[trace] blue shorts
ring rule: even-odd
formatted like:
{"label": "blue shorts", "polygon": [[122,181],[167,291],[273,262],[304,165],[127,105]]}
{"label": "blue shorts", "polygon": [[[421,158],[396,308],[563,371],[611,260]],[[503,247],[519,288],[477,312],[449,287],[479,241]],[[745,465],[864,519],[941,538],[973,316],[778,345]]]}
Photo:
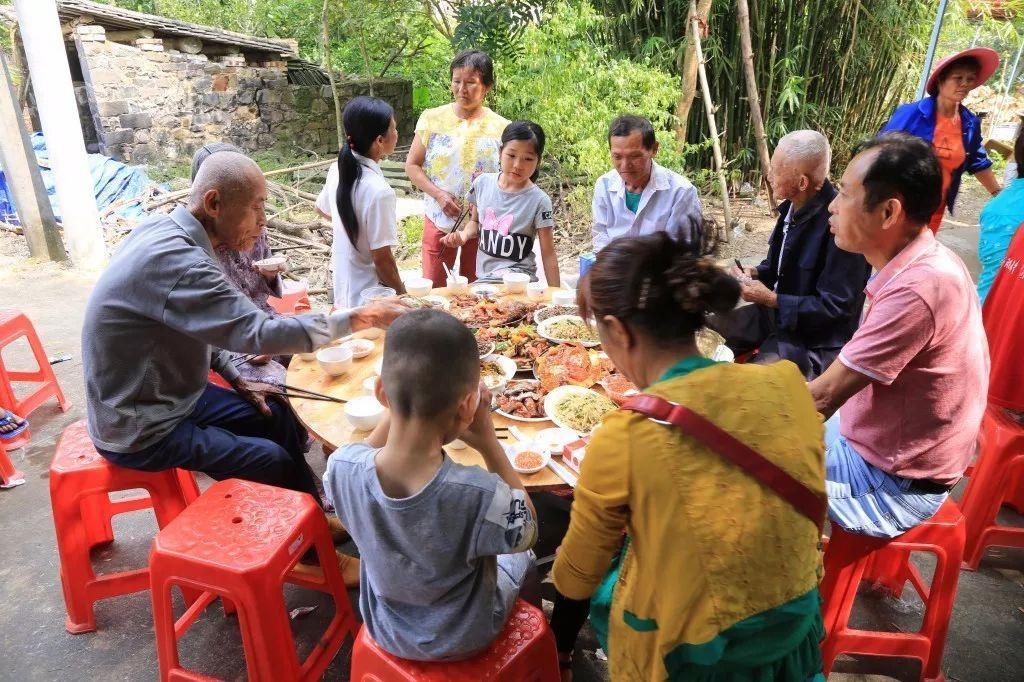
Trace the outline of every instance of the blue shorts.
{"label": "blue shorts", "polygon": [[849,531],[874,537],[889,538],[895,537],[931,518],[948,496],[948,492],[930,494],[910,491],[913,480],[884,472],[864,460],[839,432],[839,412],[825,422],[826,468],[826,487],[829,503],[829,519]]}

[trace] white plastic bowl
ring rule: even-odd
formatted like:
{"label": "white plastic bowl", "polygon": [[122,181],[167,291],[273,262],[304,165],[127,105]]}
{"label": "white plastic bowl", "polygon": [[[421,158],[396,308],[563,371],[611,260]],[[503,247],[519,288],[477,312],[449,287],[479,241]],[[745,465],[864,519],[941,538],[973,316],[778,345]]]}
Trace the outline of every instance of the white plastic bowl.
{"label": "white plastic bowl", "polygon": [[408,294],[417,297],[422,297],[429,294],[433,287],[433,282],[429,279],[421,277],[412,278],[405,282],[405,287]]}
{"label": "white plastic bowl", "polygon": [[447,286],[450,294],[459,294],[466,293],[469,289],[468,277],[459,275],[447,280]]}
{"label": "white plastic bowl", "polygon": [[553,292],[552,299],[552,303],[555,305],[576,305],[576,289],[560,289]]}
{"label": "white plastic bowl", "polygon": [[332,376],[339,376],[348,372],[351,368],[353,364],[353,355],[351,349],[340,346],[322,348],[316,354],[316,358],[323,371]]}
{"label": "white plastic bowl", "polygon": [[287,258],[284,256],[272,256],[265,259],[259,260],[253,263],[256,267],[262,271],[271,272],[280,272],[286,270],[286,266]]}
{"label": "white plastic bowl", "polygon": [[503,281],[505,285],[507,294],[521,294],[526,293],[528,284],[530,283],[530,277],[527,273],[513,272],[506,272],[503,276]]}
{"label": "white plastic bowl", "polygon": [[529,282],[526,286],[527,295],[532,299],[536,299],[538,300],[542,299],[546,296],[547,290],[546,284],[538,281],[539,282]]}
{"label": "white plastic bowl", "polygon": [[346,417],[356,430],[369,431],[376,427],[383,415],[385,410],[384,406],[373,396],[361,396],[346,403],[344,411]]}
{"label": "white plastic bowl", "polygon": [[362,385],[367,394],[371,396],[375,395],[376,386],[376,382],[379,375],[373,375],[364,379],[364,380]]}
{"label": "white plastic bowl", "polygon": [[373,351],[375,345],[372,340],[356,338],[341,344],[341,348],[348,348],[351,350],[353,358],[358,359],[364,358]]}

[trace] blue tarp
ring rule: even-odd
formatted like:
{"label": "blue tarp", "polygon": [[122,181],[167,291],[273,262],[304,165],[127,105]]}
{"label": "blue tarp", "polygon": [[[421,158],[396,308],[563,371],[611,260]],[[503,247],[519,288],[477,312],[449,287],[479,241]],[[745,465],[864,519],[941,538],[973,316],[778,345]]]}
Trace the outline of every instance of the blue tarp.
{"label": "blue tarp", "polygon": [[[142,195],[145,189],[153,182],[141,167],[129,166],[99,154],[88,154],[89,169],[92,176],[97,207],[101,213],[112,204],[123,199],[133,198]],[[34,133],[30,139],[39,164],[42,177],[55,217],[60,221],[61,213],[54,185],[53,174],[49,167],[49,156],[42,133]],[[0,220],[19,225],[13,200],[3,171],[0,168]],[[141,219],[145,214],[137,203],[119,208],[117,213],[125,218]]]}

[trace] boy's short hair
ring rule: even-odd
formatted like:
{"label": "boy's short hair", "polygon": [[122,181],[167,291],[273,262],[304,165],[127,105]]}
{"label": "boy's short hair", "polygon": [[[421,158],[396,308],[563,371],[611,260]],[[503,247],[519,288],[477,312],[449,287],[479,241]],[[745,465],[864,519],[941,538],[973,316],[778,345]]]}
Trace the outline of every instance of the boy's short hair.
{"label": "boy's short hair", "polygon": [[473,333],[463,324],[447,313],[430,309],[421,309],[401,315],[388,329],[385,340],[381,380],[392,411],[403,417],[434,417],[454,408],[461,399],[478,385],[480,373],[478,349]]}

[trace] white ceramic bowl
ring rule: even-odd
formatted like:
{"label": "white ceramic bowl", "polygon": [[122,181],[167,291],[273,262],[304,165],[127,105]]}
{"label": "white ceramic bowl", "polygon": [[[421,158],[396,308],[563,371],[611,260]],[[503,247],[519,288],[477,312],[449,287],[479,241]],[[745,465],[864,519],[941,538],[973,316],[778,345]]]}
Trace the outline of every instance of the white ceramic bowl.
{"label": "white ceramic bowl", "polygon": [[[551,456],[549,451],[538,443],[527,441],[504,446],[506,453],[513,468],[517,473],[524,474],[530,474],[535,473],[543,469],[550,460]],[[540,456],[541,460],[539,465],[534,467],[520,467],[516,462],[516,458],[520,453],[526,451],[530,451],[534,452]]]}
{"label": "white ceramic bowl", "polygon": [[375,395],[376,386],[376,382],[379,375],[373,375],[368,377],[363,381],[362,385],[367,394],[371,396]]}
{"label": "white ceramic bowl", "polygon": [[429,294],[433,287],[433,282],[429,279],[421,277],[412,278],[405,282],[405,287],[408,294],[417,297],[422,297]]}
{"label": "white ceramic bowl", "polygon": [[530,298],[540,300],[546,296],[547,288],[545,283],[541,282],[529,282],[526,286],[527,293]]}
{"label": "white ceramic bowl", "polygon": [[503,276],[503,280],[507,293],[512,294],[521,294],[526,293],[528,284],[530,283],[530,277],[527,273],[513,272],[506,272]]}
{"label": "white ceramic bowl", "polygon": [[346,403],[344,411],[346,417],[355,429],[363,431],[369,431],[376,427],[385,412],[385,407],[372,396],[361,396]]}
{"label": "white ceramic bowl", "polygon": [[316,354],[316,358],[323,371],[332,376],[339,376],[345,374],[351,369],[353,362],[353,355],[351,350],[342,346],[335,346],[321,349]]}
{"label": "white ceramic bowl", "polygon": [[503,377],[492,380],[492,384],[488,384],[487,380],[483,381],[490,391],[496,395],[500,393],[505,389],[507,382],[513,379],[517,370],[516,362],[511,359],[501,355],[494,354],[490,354],[481,358],[481,364],[488,362],[494,362],[502,369]]}
{"label": "white ceramic bowl", "polygon": [[374,344],[373,341],[366,339],[356,338],[341,344],[341,348],[347,348],[351,351],[353,358],[358,359],[364,358],[371,353],[374,348]]}
{"label": "white ceramic bowl", "polygon": [[552,297],[552,303],[555,305],[572,305],[576,304],[576,289],[560,289],[553,292]]}
{"label": "white ceramic bowl", "polygon": [[450,294],[459,294],[468,292],[469,289],[468,278],[460,275],[447,279],[447,286]]}

